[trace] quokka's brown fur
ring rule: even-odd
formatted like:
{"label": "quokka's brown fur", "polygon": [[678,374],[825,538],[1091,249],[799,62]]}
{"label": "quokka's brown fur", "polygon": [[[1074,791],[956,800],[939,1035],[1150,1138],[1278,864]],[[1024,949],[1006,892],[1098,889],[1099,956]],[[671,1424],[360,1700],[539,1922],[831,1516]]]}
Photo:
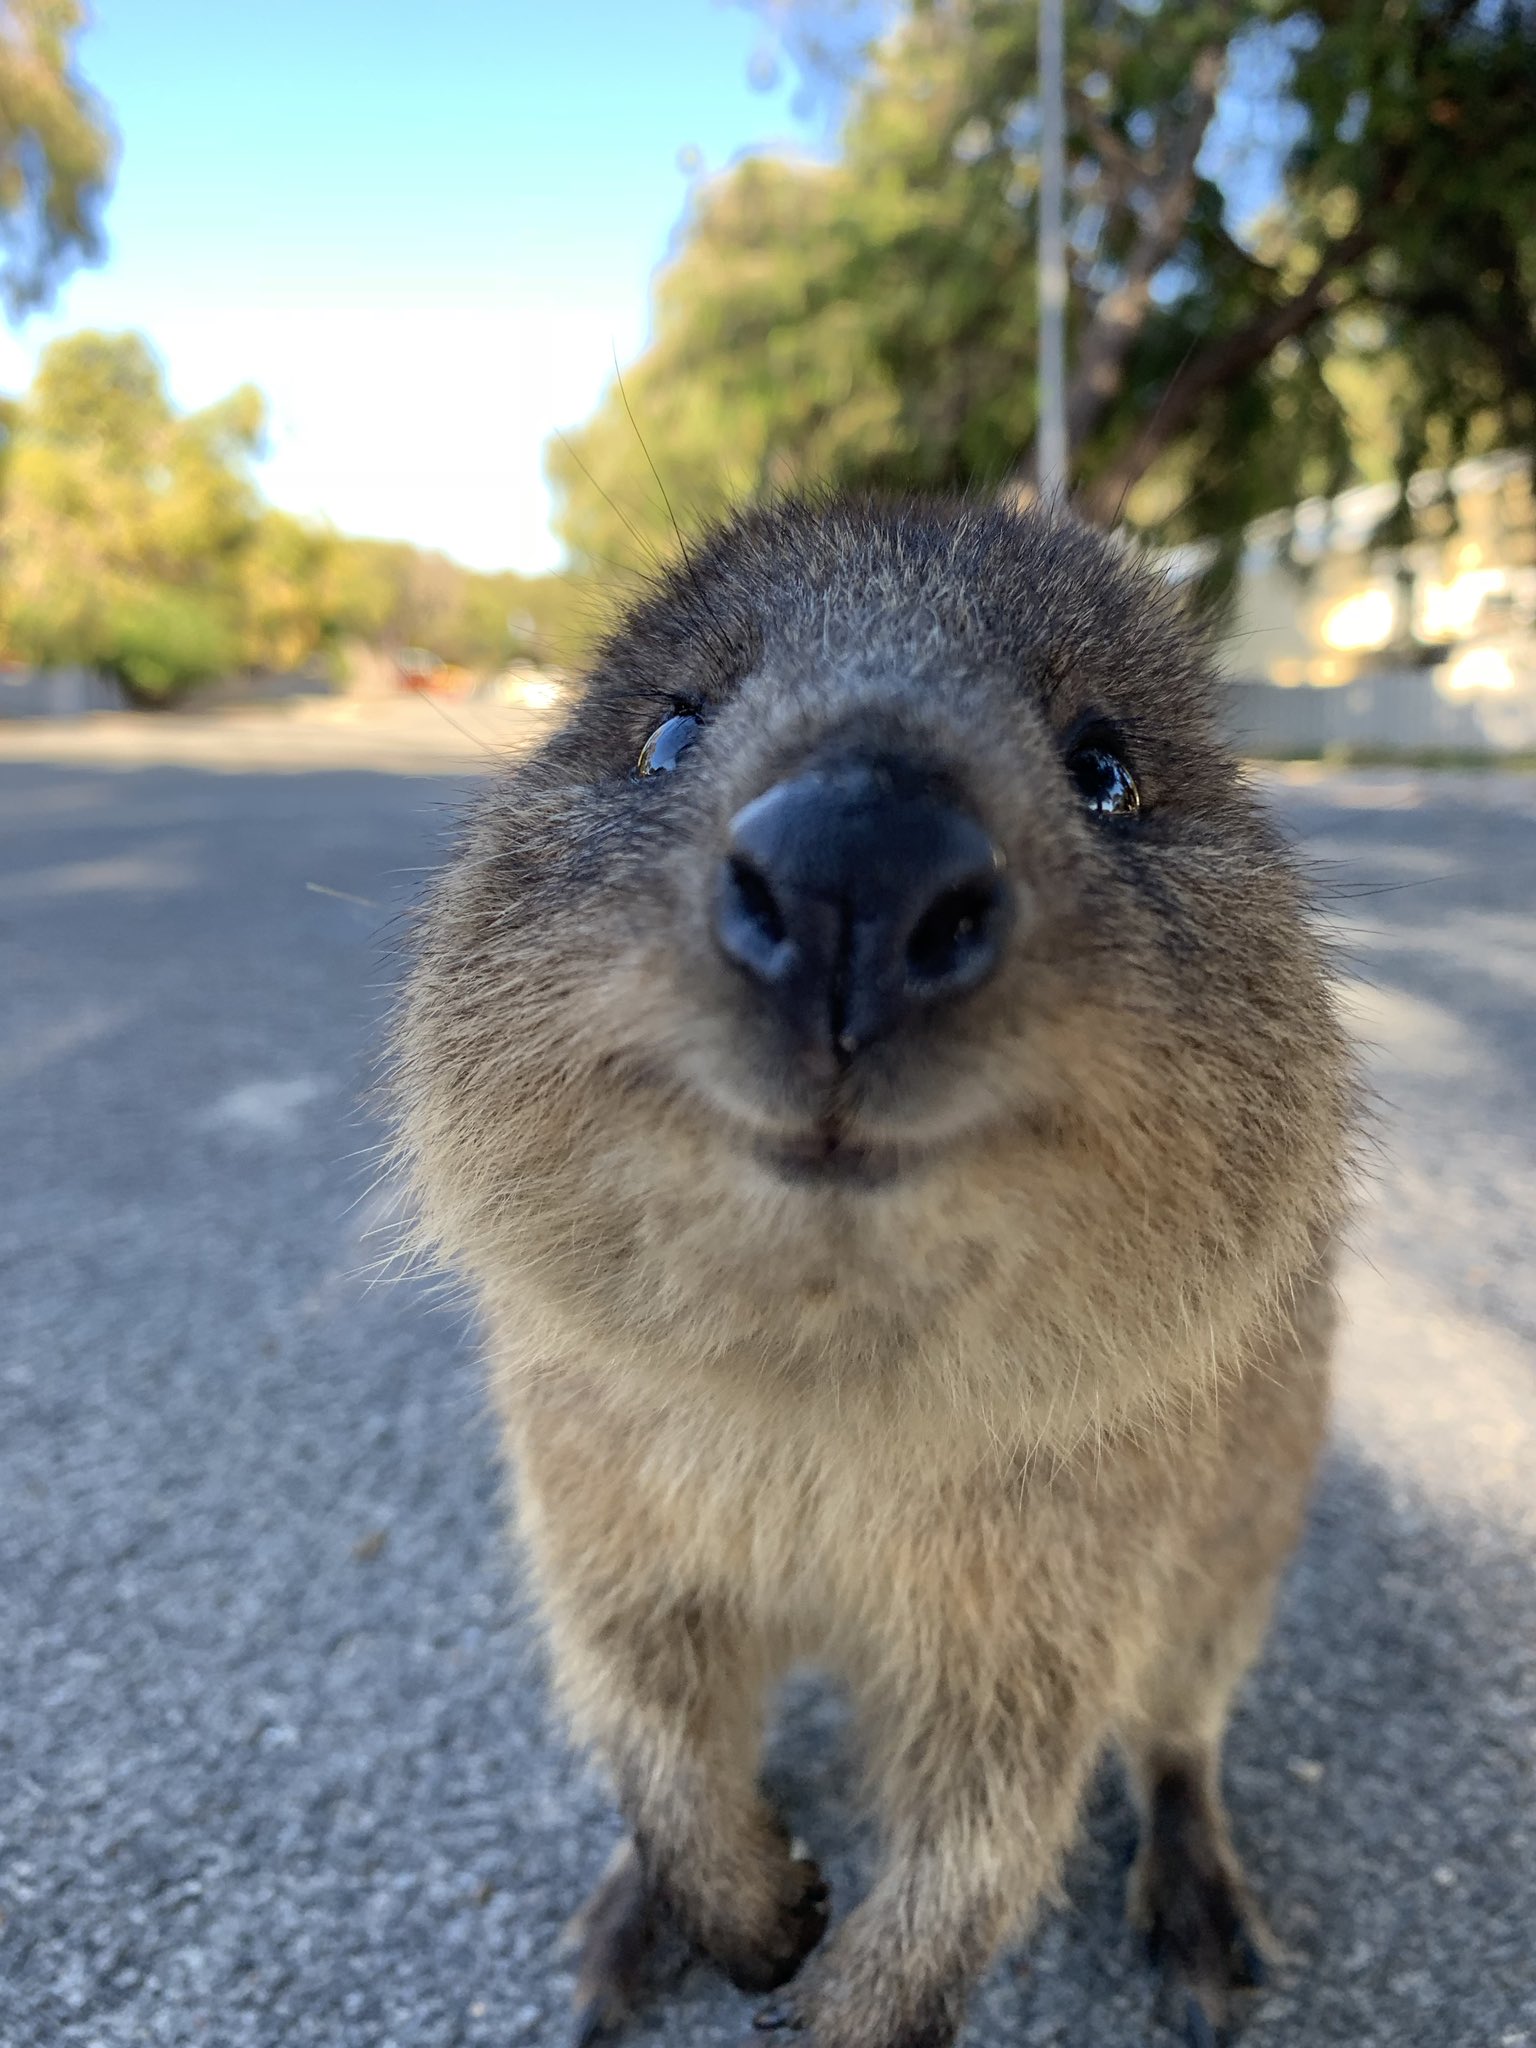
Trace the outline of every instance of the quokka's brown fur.
{"label": "quokka's brown fur", "polygon": [[[827,2048],[939,2048],[955,2039],[976,1973],[1051,1888],[1095,1759],[1117,1742],[1144,1818],[1131,1911],[1158,1943],[1195,2041],[1213,2039],[1260,1959],[1217,1788],[1222,1729],[1299,1526],[1322,1427],[1351,1071],[1294,866],[1218,735],[1208,661],[1166,591],[1115,547],[1069,521],[952,506],[856,504],[760,510],[720,532],[631,612],[558,731],[489,786],[429,904],[397,1039],[401,1126],[428,1237],[473,1282],[489,1332],[490,1369],[564,1699],[611,1771],[632,1838],[586,1913],[579,2038],[596,2040],[633,1995],[651,1929],[669,1921],[750,1990],[790,1986],[758,2021]],[[710,902],[730,819],[830,746],[898,753],[940,772],[997,845],[1025,910],[990,981],[832,1069],[797,1061],[712,936]],[[814,1866],[795,1857],[755,1783],[764,1694],[799,1659],[839,1673],[856,1701],[885,1841],[874,1888],[808,1961],[828,1916]],[[1136,818],[1089,816],[1062,756],[1084,718],[1117,732],[1142,797]],[[786,1175],[774,1150],[813,1127],[885,1159],[881,1184]],[[641,744],[681,706],[701,722],[675,773],[634,777]]]}

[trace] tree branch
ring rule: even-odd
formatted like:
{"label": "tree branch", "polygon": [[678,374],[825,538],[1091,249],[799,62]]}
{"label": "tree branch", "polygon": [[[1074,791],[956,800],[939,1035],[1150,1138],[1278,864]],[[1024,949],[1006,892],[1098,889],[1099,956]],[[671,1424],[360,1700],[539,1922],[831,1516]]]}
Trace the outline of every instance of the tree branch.
{"label": "tree branch", "polygon": [[1338,308],[1331,289],[1337,279],[1375,245],[1376,231],[1363,225],[1326,246],[1308,282],[1289,299],[1267,307],[1241,326],[1191,357],[1165,390],[1157,406],[1119,458],[1080,495],[1080,508],[1091,518],[1107,521],[1115,518],[1128,490],[1172,442],[1190,427],[1207,399],[1226,384],[1257,369],[1282,343],[1305,333],[1318,319]]}
{"label": "tree branch", "polygon": [[1124,197],[1146,178],[1149,167],[1079,89],[1069,89],[1067,97],[1073,119],[1086,135],[1094,153],[1107,173],[1111,173],[1117,195]]}
{"label": "tree branch", "polygon": [[[1405,188],[1412,158],[1406,144],[1397,140],[1385,151],[1372,192],[1363,196],[1358,226],[1326,245],[1308,282],[1288,299],[1264,306],[1236,330],[1214,340],[1187,360],[1125,451],[1078,499],[1088,517],[1106,520],[1117,518],[1127,492],[1165,449],[1192,425],[1212,393],[1255,370],[1284,342],[1304,335],[1318,320],[1338,309],[1337,280],[1382,240],[1382,224],[1393,207],[1411,203],[1412,195]],[[1473,15],[1478,0],[1450,0],[1441,13],[1416,21],[1410,60],[1415,78],[1421,76],[1426,58],[1444,38]],[[1128,353],[1139,326],[1125,340]],[[1123,380],[1125,355],[1115,390]]]}

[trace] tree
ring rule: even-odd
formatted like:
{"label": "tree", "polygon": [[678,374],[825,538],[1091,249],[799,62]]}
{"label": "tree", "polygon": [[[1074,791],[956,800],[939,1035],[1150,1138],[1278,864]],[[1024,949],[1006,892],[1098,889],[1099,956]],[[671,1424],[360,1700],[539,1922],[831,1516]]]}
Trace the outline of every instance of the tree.
{"label": "tree", "polygon": [[322,586],[333,638],[356,638],[389,649],[424,648],[450,664],[486,673],[520,659],[560,665],[578,659],[598,628],[589,592],[566,577],[472,572],[444,555],[395,541],[337,537]]}
{"label": "tree", "polygon": [[15,411],[0,519],[0,622],[14,651],[40,664],[84,664],[112,672],[140,699],[157,700],[236,664],[242,652],[242,571],[260,508],[248,468],[261,438],[263,409],[259,394],[247,386],[205,411],[180,416],[170,402],[159,363],[141,336],[86,332],[56,342],[44,353],[32,391]]}
{"label": "tree", "polygon": [[31,392],[0,409],[4,454],[0,523],[0,636],[9,652],[39,665],[83,665],[112,673],[140,702],[160,702],[236,668],[294,671],[325,661],[353,639],[382,648],[425,647],[449,662],[488,672],[519,656],[558,661],[576,655],[597,624],[582,590],[565,579],[476,574],[445,557],[396,542],[350,538],[262,504],[251,471],[263,434],[264,402],[248,385],[200,412],[180,413],[170,399],[160,363],[142,336],[85,332],[54,343],[44,354]]}
{"label": "tree", "polygon": [[86,18],[81,0],[0,0],[0,296],[12,318],[47,299],[59,276],[77,261],[98,261],[103,247],[100,218],[115,159],[115,141],[105,109],[74,68],[74,45]]}
{"label": "tree", "polygon": [[[1372,468],[1407,472],[1427,455],[1536,437],[1536,0],[1068,0],[1072,318],[1070,411],[1075,496],[1093,517],[1130,517],[1165,538],[1235,531],[1252,515]],[[652,461],[683,527],[762,483],[825,480],[844,487],[1028,488],[1034,427],[1035,7],[1027,0],[910,0],[872,44],[849,95],[835,160],[751,159],[698,189],[657,292],[653,342],[586,429],[549,453],[562,531],[579,561],[629,561],[676,546]],[[792,40],[814,49],[814,7],[788,9]]]}

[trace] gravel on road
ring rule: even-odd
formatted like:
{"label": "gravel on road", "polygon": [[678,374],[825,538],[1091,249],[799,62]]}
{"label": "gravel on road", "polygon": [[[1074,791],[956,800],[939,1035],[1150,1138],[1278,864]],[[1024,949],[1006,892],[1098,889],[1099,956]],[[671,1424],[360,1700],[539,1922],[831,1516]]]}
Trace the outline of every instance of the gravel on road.
{"label": "gravel on road", "polygon": [[[558,1937],[615,1834],[606,1793],[547,1711],[536,1632],[522,1604],[468,1321],[451,1293],[379,1271],[386,1208],[367,1093],[404,910],[444,847],[471,772],[458,757],[393,747],[363,767],[340,745],[293,767],[277,741],[249,757],[118,758],[32,739],[28,760],[0,751],[0,2033],[2,2048],[514,2048],[564,2048],[568,1987]],[[1368,1193],[1349,1270],[1338,1419],[1306,1546],[1232,1736],[1228,1773],[1240,1844],[1289,1958],[1244,2038],[1250,2048],[1536,2048],[1536,779],[1378,772],[1276,776],[1275,796],[1317,873],[1378,1090]],[[1107,1774],[1067,1876],[1068,1901],[997,1967],[975,2005],[966,2048],[1135,2048],[1168,2041],[1119,1901],[1132,1824]],[[810,1680],[791,1688],[768,1764],[774,1788],[848,1903],[869,1869],[838,1704]],[[636,2047],[727,2048],[744,2038],[750,2007],[701,1969],[634,2030]]]}

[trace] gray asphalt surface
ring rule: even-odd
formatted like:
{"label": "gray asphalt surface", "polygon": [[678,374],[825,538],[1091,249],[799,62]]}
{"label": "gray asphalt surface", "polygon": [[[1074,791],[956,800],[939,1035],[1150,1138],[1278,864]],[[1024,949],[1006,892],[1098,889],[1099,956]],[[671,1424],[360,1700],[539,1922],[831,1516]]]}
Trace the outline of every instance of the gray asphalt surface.
{"label": "gray asphalt surface", "polygon": [[[0,761],[0,2034],[4,2048],[213,2043],[222,2048],[563,2044],[566,1990],[556,1939],[613,1838],[605,1794],[553,1726],[499,1513],[499,1483],[463,1318],[418,1284],[369,1286],[373,1125],[359,1103],[391,968],[389,920],[439,853],[461,784],[442,774],[219,772]],[[1250,2027],[1250,2048],[1536,2048],[1536,779],[1369,774],[1285,786],[1281,804],[1312,856],[1359,978],[1351,992],[1381,1088],[1373,1186],[1352,1270],[1336,1442],[1275,1638],[1234,1730],[1229,1777],[1240,1844],[1291,1958]],[[976,2006],[966,2048],[1163,2043],[1148,1978],[1118,1912],[1129,1817],[1106,1778],[1068,1877],[1069,1902],[995,1972]],[[847,1903],[867,1868],[836,1708],[809,1685],[794,1692],[771,1757],[771,1779]],[[739,2042],[749,2006],[697,1970],[633,2038],[687,2048]]]}

